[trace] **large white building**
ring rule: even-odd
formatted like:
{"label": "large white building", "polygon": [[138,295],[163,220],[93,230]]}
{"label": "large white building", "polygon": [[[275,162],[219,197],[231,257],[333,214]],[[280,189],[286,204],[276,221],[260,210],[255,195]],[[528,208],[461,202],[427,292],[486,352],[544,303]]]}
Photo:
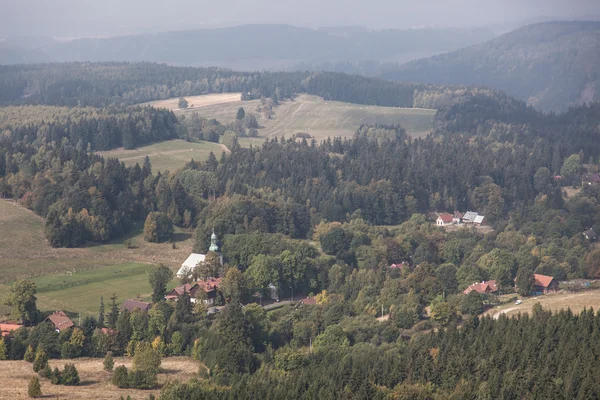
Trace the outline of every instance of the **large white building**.
{"label": "large white building", "polygon": [[[181,268],[177,271],[177,276],[179,279],[188,277],[192,275],[198,264],[204,262],[206,258],[206,254],[192,253],[182,264]],[[219,248],[217,242],[217,237],[213,230],[211,237],[211,244],[208,251],[218,253],[221,265],[223,265],[223,256],[219,252]]]}

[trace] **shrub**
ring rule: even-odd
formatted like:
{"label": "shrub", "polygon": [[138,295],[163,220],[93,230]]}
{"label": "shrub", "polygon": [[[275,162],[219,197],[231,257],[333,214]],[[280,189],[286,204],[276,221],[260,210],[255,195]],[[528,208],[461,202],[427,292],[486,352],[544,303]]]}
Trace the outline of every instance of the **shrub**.
{"label": "shrub", "polygon": [[28,386],[28,393],[29,397],[34,398],[36,398],[42,396],[41,388],[40,383],[38,378],[34,376],[30,380]]}
{"label": "shrub", "polygon": [[31,363],[32,362],[34,361],[35,357],[35,353],[32,346],[30,344],[27,348],[27,349],[24,356],[24,360]]}
{"label": "shrub", "polygon": [[137,370],[129,372],[128,380],[130,387],[141,389],[150,389],[154,388],[157,384],[157,375],[155,371],[149,370]]}
{"label": "shrub", "polygon": [[47,364],[45,368],[39,371],[38,374],[44,378],[49,379],[52,377],[52,371],[49,365]]}
{"label": "shrub", "polygon": [[38,372],[43,370],[48,364],[48,356],[46,352],[43,348],[44,347],[39,346],[35,355],[34,363],[33,364],[33,368],[34,372]]}
{"label": "shrub", "polygon": [[50,379],[52,384],[57,385],[61,384],[62,382],[61,378],[61,374],[58,368],[56,367],[55,367],[51,374]]}
{"label": "shrub", "polygon": [[112,384],[119,388],[128,388],[129,384],[128,373],[127,369],[123,364],[115,369],[112,378]]}
{"label": "shrub", "polygon": [[112,357],[112,352],[108,352],[106,355],[106,356],[103,363],[103,367],[105,371],[113,371],[114,363],[114,361]]}
{"label": "shrub", "polygon": [[80,381],[79,375],[77,370],[74,364],[65,364],[63,371],[61,374],[61,378],[62,384],[69,386],[77,385]]}

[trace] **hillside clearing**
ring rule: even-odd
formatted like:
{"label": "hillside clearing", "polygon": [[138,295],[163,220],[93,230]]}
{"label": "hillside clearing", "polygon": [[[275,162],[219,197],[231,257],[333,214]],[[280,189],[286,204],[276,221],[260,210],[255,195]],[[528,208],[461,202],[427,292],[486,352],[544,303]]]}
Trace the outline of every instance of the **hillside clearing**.
{"label": "hillside clearing", "polygon": [[496,319],[502,314],[509,316],[514,316],[519,314],[530,313],[536,303],[540,303],[544,309],[555,311],[570,308],[576,315],[585,308],[593,307],[597,311],[600,306],[600,289],[575,293],[560,291],[556,293],[551,293],[546,295],[527,298],[522,298],[522,304],[518,305],[511,303],[500,306],[487,311],[485,315],[490,315]]}
{"label": "hillside clearing", "polygon": [[[142,231],[143,223],[139,222],[128,236],[135,248],[127,249],[122,245],[124,238],[106,243],[89,243],[86,247],[69,249],[65,248],[52,248],[44,237],[43,230],[43,219],[32,212],[11,201],[0,200],[0,231],[12,233],[8,235],[0,235],[0,298],[6,291],[8,286],[17,279],[33,278],[41,289],[45,286],[66,281],[78,281],[77,285],[39,293],[38,305],[43,310],[50,310],[62,307],[69,311],[96,312],[100,295],[104,294],[106,300],[113,292],[119,296],[119,301],[139,295],[147,296],[150,292],[145,269],[151,265],[162,263],[176,270],[191,252],[193,244],[192,233],[177,228],[174,238],[177,248],[173,249],[170,243],[155,244],[144,242]],[[114,271],[130,271],[130,268],[138,268],[136,273],[103,283],[105,279],[115,276]],[[0,306],[0,314],[5,314],[9,309]],[[66,276],[67,271],[72,272],[73,276]]]}
{"label": "hillside clearing", "polygon": [[[78,358],[70,360],[49,360],[50,368],[57,367],[61,369],[67,363],[74,363],[79,373],[81,382],[79,386],[72,386],[52,385],[48,379],[40,379],[43,398],[77,399],[113,400],[130,395],[132,399],[147,399],[150,394],[159,395],[160,388],[152,390],[120,389],[110,383],[111,373],[103,370],[103,358]],[[28,399],[27,390],[29,379],[33,376],[38,376],[32,370],[32,364],[24,361],[0,361],[0,368],[4,371],[0,375],[0,400]],[[163,385],[168,381],[178,380],[185,381],[197,376],[200,364],[188,357],[169,357],[162,360],[161,371],[158,376],[159,387]],[[115,367],[124,365],[130,368],[132,364],[132,358],[122,357],[114,357]]]}
{"label": "hillside clearing", "polygon": [[[318,142],[329,137],[352,137],[360,124],[400,124],[413,136],[423,136],[431,131],[436,110],[426,109],[401,108],[363,105],[325,100],[318,96],[302,94],[291,101],[286,101],[274,108],[274,116],[269,120],[255,110],[260,104],[260,100],[242,101],[238,97],[237,101],[222,101],[227,97],[218,97],[226,94],[218,95],[206,95],[206,101],[200,101],[203,96],[186,97],[189,103],[194,104],[193,108],[174,110],[179,115],[190,115],[196,111],[200,117],[214,118],[223,123],[232,122],[235,118],[238,108],[243,107],[247,114],[253,114],[257,119],[261,128],[258,133],[262,137],[284,136],[288,138],[300,132],[311,134]],[[146,103],[155,107],[159,107],[167,101],[176,102],[177,98],[161,101]],[[218,103],[216,99],[222,99]]]}
{"label": "hillside clearing", "polygon": [[[210,94],[194,96],[185,96],[185,98],[188,102],[188,110],[226,103],[235,102],[239,102],[241,99],[241,93],[213,93],[215,94]],[[179,98],[169,98],[171,99],[160,100],[141,104],[144,105],[150,105],[157,108],[164,108],[175,111],[181,110],[178,104]]]}
{"label": "hillside clearing", "polygon": [[191,160],[199,161],[203,161],[207,159],[211,151],[218,157],[224,151],[228,151],[225,146],[215,143],[205,141],[189,142],[182,140],[169,140],[129,150],[121,148],[101,152],[97,152],[104,157],[114,157],[124,162],[127,166],[132,166],[138,163],[142,166],[146,156],[149,156],[152,166],[153,172],[169,170],[173,171],[182,167]]}

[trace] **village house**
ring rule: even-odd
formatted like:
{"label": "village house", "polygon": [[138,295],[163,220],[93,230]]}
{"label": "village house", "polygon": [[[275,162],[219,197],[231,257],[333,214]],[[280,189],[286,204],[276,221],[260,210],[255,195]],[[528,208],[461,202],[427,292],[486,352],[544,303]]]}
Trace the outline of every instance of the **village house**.
{"label": "village house", "polygon": [[461,221],[463,217],[463,214],[458,211],[455,211],[453,215],[453,223],[456,224],[460,224]]}
{"label": "village house", "polygon": [[[206,254],[192,253],[182,264],[176,275],[180,279],[187,278],[192,276],[198,264],[205,262],[206,258]],[[218,254],[221,266],[223,263],[223,256],[219,253],[218,240],[216,235],[213,230],[211,237],[211,244],[209,248],[209,252],[213,252]]]}
{"label": "village house", "polygon": [[488,281],[483,281],[479,283],[474,283],[468,287],[463,291],[463,294],[468,295],[470,292],[475,291],[481,294],[485,294],[494,293],[498,292],[498,288],[495,280]]}
{"label": "village house", "polygon": [[43,322],[50,322],[54,326],[55,330],[59,333],[75,325],[69,317],[62,311],[56,311],[46,318]]}
{"label": "village house", "polygon": [[438,213],[438,216],[436,220],[436,225],[439,226],[445,226],[449,225],[453,223],[453,215],[448,213]]}
{"label": "village house", "polygon": [[593,229],[589,229],[585,231],[584,230],[583,234],[586,239],[590,241],[593,241],[597,239],[597,236],[594,230]]}
{"label": "village house", "polygon": [[141,311],[148,312],[152,307],[152,303],[145,302],[132,299],[127,299],[129,300],[125,300],[121,308],[128,311],[128,312],[132,312],[136,309],[140,309]]}
{"label": "village house", "polygon": [[534,274],[534,278],[533,293],[542,293],[546,294],[550,292],[554,292],[558,290],[559,283],[552,277],[538,274]]}
{"label": "village house", "polygon": [[592,174],[585,174],[582,179],[584,184],[591,185],[597,184],[600,183],[600,176],[598,173],[594,173]]}
{"label": "village house", "polygon": [[15,331],[23,326],[24,325],[14,324],[0,324],[0,329],[1,335],[2,337],[7,336],[12,332]]}
{"label": "village house", "polygon": [[210,305],[214,304],[218,288],[221,284],[223,278],[205,278],[195,283],[185,284],[177,287],[171,290],[165,297],[168,300],[177,301],[179,297],[185,293],[189,294],[191,302],[194,303],[197,301],[198,293],[202,289],[205,293],[207,297],[203,300],[205,304]]}

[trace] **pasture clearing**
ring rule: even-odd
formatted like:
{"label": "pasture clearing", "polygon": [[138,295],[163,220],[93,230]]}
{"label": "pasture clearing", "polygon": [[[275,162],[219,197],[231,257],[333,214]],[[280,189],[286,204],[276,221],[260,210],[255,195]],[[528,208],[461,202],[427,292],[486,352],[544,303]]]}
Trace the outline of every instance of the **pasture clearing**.
{"label": "pasture clearing", "polygon": [[127,166],[132,166],[138,163],[142,166],[146,155],[150,158],[153,172],[169,170],[174,171],[182,167],[191,160],[199,161],[203,161],[207,159],[211,151],[219,158],[222,152],[226,150],[225,146],[215,143],[205,141],[191,142],[177,139],[152,144],[130,150],[126,150],[121,148],[96,153],[106,158],[109,157],[114,157],[124,162]]}
{"label": "pasture clearing", "polygon": [[540,303],[544,309],[555,311],[570,308],[573,313],[579,313],[585,308],[593,307],[597,311],[600,307],[600,288],[593,290],[589,290],[576,293],[561,291],[544,295],[525,298],[522,298],[522,304],[518,305],[511,303],[496,307],[487,311],[485,314],[497,318],[502,314],[509,316],[514,316],[519,314],[530,313],[536,303]]}
{"label": "pasture clearing", "polygon": [[[428,109],[400,108],[364,105],[334,101],[327,101],[318,96],[303,94],[290,101],[285,101],[273,109],[275,115],[269,120],[255,110],[260,106],[260,100],[242,101],[238,97],[237,101],[217,102],[209,99],[203,103],[196,100],[192,101],[187,97],[189,103],[195,103],[193,108],[175,110],[176,114],[190,116],[193,112],[204,118],[214,118],[223,123],[234,122],[238,108],[243,107],[247,113],[255,116],[260,125],[259,134],[262,137],[284,136],[288,138],[300,132],[311,134],[318,142],[332,136],[352,137],[358,127],[362,124],[400,124],[414,137],[424,136],[432,130],[436,110]],[[146,103],[160,108],[161,102]],[[169,99],[175,103],[179,99]]]}
{"label": "pasture clearing", "polygon": [[[185,110],[190,110],[208,106],[217,105],[225,103],[238,102],[241,100],[241,93],[215,93],[211,94],[194,96],[183,96],[188,102],[188,109],[182,109]],[[183,111],[178,106],[179,98],[169,98],[171,99],[160,100],[144,103],[140,105],[149,105],[158,108],[165,108],[174,111]]]}
{"label": "pasture clearing", "polygon": [[[81,380],[80,385],[74,386],[52,385],[49,380],[40,378],[41,387],[43,398],[70,400],[80,399],[111,400],[129,396],[135,400],[147,399],[150,394],[158,396],[160,389],[166,382],[175,380],[186,381],[197,376],[200,363],[188,357],[170,357],[162,359],[161,370],[158,376],[159,388],[153,390],[119,389],[110,383],[111,373],[103,370],[103,358],[80,358],[69,360],[50,360],[49,364],[51,368],[57,367],[61,370],[66,362],[75,364]],[[27,390],[30,377],[38,375],[32,371],[32,364],[24,361],[0,361],[0,368],[4,371],[0,375],[0,400],[28,399]],[[124,357],[114,357],[115,367],[124,365],[130,368],[132,364],[132,358]]]}
{"label": "pasture clearing", "polygon": [[[106,243],[88,243],[86,247],[68,249],[64,248],[52,248],[44,237],[43,230],[44,224],[43,219],[16,203],[6,200],[0,200],[0,232],[11,232],[0,236],[0,299],[6,295],[9,285],[18,279],[33,278],[41,289],[66,280],[78,283],[72,287],[64,287],[40,292],[38,296],[38,306],[43,310],[51,310],[63,307],[69,311],[87,311],[96,313],[100,294],[105,295],[105,305],[113,292],[119,296],[119,301],[139,295],[146,296],[151,292],[144,270],[151,265],[163,263],[175,271],[191,252],[193,245],[192,233],[181,229],[176,228],[174,237],[176,249],[169,243],[148,243],[143,240],[143,222],[139,222],[128,236],[135,248],[128,249],[123,246],[124,238]],[[6,315],[10,310],[2,305],[0,315]],[[114,272],[119,270],[128,272],[118,276]],[[102,284],[98,280],[115,277]],[[72,276],[66,276],[67,271],[71,272],[76,271]],[[132,274],[131,268],[141,268]]]}

